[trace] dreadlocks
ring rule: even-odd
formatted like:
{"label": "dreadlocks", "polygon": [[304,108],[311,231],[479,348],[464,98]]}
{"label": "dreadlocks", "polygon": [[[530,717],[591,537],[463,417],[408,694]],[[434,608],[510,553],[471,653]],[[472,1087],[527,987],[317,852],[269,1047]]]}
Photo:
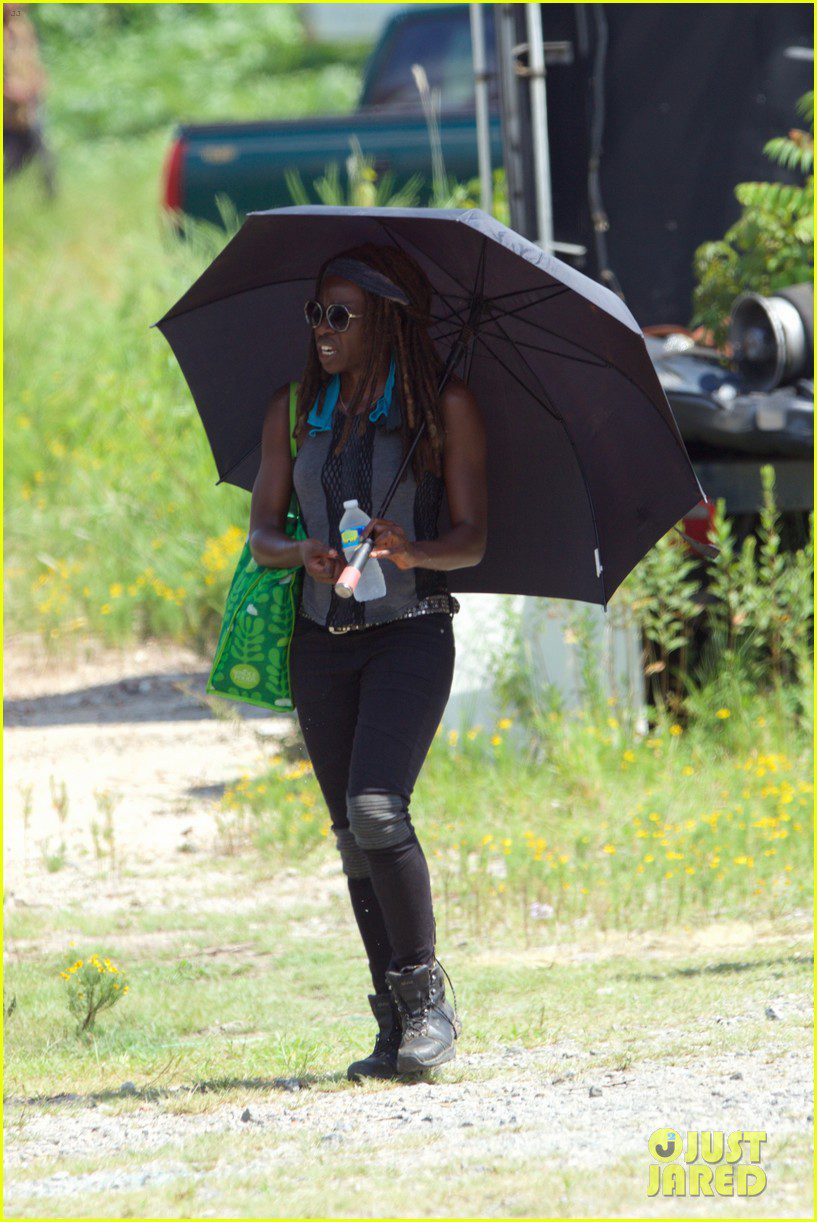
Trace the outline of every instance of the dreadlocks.
{"label": "dreadlocks", "polygon": [[[356,406],[373,400],[378,373],[394,352],[395,378],[405,409],[402,414],[403,456],[407,453],[421,420],[425,420],[425,431],[412,457],[412,472],[418,484],[427,469],[441,477],[445,436],[437,389],[443,364],[428,333],[433,290],[427,277],[416,261],[399,248],[366,243],[339,253],[362,261],[387,276],[407,294],[410,303],[408,307],[365,291],[364,324],[370,341],[367,361],[349,408],[341,437],[335,450],[336,456],[343,450],[351,433]],[[310,344],[305,372],[298,389],[295,437],[299,445],[306,436],[308,414],[319,393],[321,404],[330,378],[325,376],[314,345]],[[326,267],[332,259],[326,259],[317,276],[316,295],[320,295]],[[364,411],[359,418],[358,435],[362,436],[366,427],[366,415]]]}

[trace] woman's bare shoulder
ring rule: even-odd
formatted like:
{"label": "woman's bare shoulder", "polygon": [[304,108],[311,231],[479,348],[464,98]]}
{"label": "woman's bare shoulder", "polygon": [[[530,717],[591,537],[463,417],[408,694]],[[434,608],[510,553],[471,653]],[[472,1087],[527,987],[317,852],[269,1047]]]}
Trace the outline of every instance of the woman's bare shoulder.
{"label": "woman's bare shoulder", "polygon": [[290,386],[288,383],[281,386],[272,393],[268,406],[266,417],[268,420],[273,417],[288,411]]}
{"label": "woman's bare shoulder", "polygon": [[443,390],[440,400],[440,404],[445,416],[468,414],[478,410],[477,400],[473,392],[466,382],[456,374],[452,374]]}

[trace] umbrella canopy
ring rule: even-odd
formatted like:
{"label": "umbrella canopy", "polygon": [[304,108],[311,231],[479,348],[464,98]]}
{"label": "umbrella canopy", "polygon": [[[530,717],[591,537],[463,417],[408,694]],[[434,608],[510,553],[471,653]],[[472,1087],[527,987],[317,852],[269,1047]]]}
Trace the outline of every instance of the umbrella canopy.
{"label": "umbrella canopy", "polygon": [[[251,490],[260,464],[262,423],[274,389],[301,377],[312,338],[303,316],[303,300],[313,295],[318,269],[327,258],[362,242],[399,245],[421,265],[434,287],[432,339],[445,360],[469,318],[476,318],[465,364],[455,370],[471,387],[485,420],[488,450],[488,539],[483,561],[448,573],[453,592],[497,592],[573,599],[603,605],[654,543],[705,497],[636,322],[620,298],[480,210],[402,209],[309,205],[253,213],[207,269],[156,325],[172,347],[200,413],[222,481]],[[444,501],[440,532],[450,525]]]}

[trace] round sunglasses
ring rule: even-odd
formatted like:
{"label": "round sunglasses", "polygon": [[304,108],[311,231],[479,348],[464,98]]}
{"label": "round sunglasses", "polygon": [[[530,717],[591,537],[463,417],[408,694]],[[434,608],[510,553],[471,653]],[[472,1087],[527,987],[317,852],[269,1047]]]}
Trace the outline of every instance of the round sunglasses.
{"label": "round sunglasses", "polygon": [[[331,303],[326,310],[326,319],[331,329],[340,332],[347,331],[351,318],[359,318],[364,315],[354,313],[345,305],[341,303]],[[304,314],[307,322],[313,329],[319,326],[323,317],[324,311],[320,302],[311,298],[304,303]]]}

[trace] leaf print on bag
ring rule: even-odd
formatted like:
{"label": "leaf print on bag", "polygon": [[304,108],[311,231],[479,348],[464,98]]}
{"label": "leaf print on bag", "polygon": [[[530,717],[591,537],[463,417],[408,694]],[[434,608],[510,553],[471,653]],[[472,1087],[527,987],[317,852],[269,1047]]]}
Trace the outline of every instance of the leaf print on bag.
{"label": "leaf print on bag", "polygon": [[245,542],[244,548],[235,572],[227,597],[224,616],[216,648],[217,658],[222,646],[228,635],[235,614],[251,589],[255,588],[263,575],[256,564],[254,572],[248,572],[247,559],[252,560],[248,542]]}
{"label": "leaf print on bag", "polygon": [[233,659],[238,662],[253,664],[260,664],[263,660],[264,651],[263,646],[265,627],[263,620],[240,614],[235,621],[233,648]]}
{"label": "leaf print on bag", "polygon": [[285,633],[289,635],[292,625],[289,590],[279,590],[269,607],[265,611],[271,637],[276,639]]}
{"label": "leaf print on bag", "polygon": [[269,650],[265,675],[267,686],[276,701],[281,698],[290,696],[288,674],[286,664],[286,646],[289,642],[285,642],[284,647],[274,646]]}

